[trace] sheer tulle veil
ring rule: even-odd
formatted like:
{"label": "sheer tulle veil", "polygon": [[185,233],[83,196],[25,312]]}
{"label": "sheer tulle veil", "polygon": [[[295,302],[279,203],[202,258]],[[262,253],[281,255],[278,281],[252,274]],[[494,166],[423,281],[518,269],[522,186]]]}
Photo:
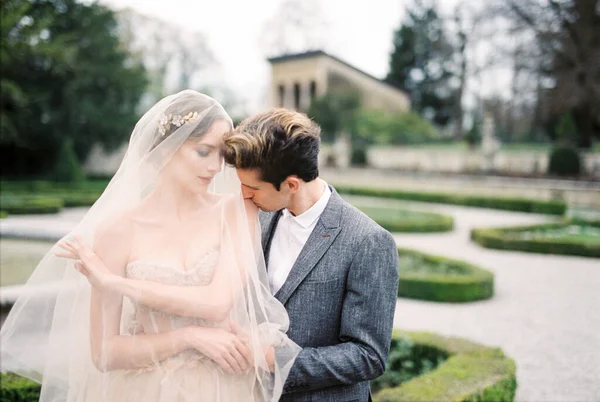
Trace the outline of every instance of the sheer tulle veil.
{"label": "sheer tulle veil", "polygon": [[[1,370],[18,374],[42,383],[42,401],[80,401],[84,388],[97,383],[99,393],[109,373],[98,371],[92,361],[90,350],[90,302],[91,286],[85,277],[76,271],[71,260],[56,257],[51,250],[41,261],[24,287],[23,292],[11,310],[0,332]],[[255,393],[260,400],[278,400],[282,392],[283,384],[299,348],[285,334],[289,324],[286,309],[269,293],[264,260],[260,244],[260,228],[257,219],[255,232],[250,233],[239,181],[233,167],[224,166],[211,182],[208,191],[222,196],[223,201],[213,206],[215,212],[228,218],[222,220],[218,231],[210,230],[201,235],[220,239],[220,253],[235,253],[244,268],[227,267],[236,296],[229,316],[246,336],[254,355]],[[215,121],[225,121],[232,127],[231,119],[219,103],[210,97],[190,90],[186,90],[162,99],[143,115],[133,130],[127,151],[119,168],[103,193],[77,226],[66,238],[78,235],[88,244],[93,246],[103,225],[139,205],[154,189],[162,170],[176,152],[189,138],[206,131]],[[121,332],[128,337],[127,327],[132,323],[132,304],[124,301],[121,317]],[[275,373],[268,370],[263,351],[269,344],[277,347]],[[199,225],[198,231],[207,230]]]}

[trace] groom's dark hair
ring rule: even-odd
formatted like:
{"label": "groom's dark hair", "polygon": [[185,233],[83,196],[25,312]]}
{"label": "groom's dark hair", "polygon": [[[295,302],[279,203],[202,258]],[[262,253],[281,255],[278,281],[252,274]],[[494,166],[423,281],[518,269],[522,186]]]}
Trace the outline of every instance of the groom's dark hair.
{"label": "groom's dark hair", "polygon": [[259,169],[261,176],[261,180],[271,183],[279,191],[281,183],[289,176],[294,175],[306,182],[314,181],[318,176],[318,158],[321,128],[304,114],[287,109],[277,108],[256,115],[245,120],[231,132],[225,135],[223,154],[226,162],[240,169]]}

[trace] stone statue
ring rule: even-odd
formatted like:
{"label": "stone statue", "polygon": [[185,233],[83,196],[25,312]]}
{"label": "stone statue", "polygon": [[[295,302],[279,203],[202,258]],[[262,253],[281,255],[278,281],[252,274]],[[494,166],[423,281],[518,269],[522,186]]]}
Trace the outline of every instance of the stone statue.
{"label": "stone statue", "polygon": [[484,117],[482,130],[481,153],[482,157],[481,162],[481,170],[486,173],[494,171],[494,159],[500,147],[500,142],[496,138],[494,134],[495,128],[494,119],[490,113],[486,113]]}

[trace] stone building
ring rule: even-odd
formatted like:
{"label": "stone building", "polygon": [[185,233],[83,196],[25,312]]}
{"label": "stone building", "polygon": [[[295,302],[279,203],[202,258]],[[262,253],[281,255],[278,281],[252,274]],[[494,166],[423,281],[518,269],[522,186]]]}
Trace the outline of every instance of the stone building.
{"label": "stone building", "polygon": [[402,112],[410,110],[410,100],[404,92],[384,82],[321,50],[279,56],[268,59],[272,68],[270,98],[269,106],[274,107],[284,107],[297,110],[306,111],[314,98],[319,97],[330,91],[356,90],[360,93],[362,106],[367,109],[371,109]]}

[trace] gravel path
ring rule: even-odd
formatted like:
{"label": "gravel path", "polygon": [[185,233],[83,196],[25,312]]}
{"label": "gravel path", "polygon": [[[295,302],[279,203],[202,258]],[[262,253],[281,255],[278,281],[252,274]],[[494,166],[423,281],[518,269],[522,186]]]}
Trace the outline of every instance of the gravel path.
{"label": "gravel path", "polygon": [[[495,296],[487,301],[463,304],[448,304],[399,299],[395,321],[397,327],[410,330],[429,331],[447,335],[469,338],[487,345],[501,347],[507,355],[516,360],[518,380],[517,401],[600,401],[600,260],[589,258],[550,256],[527,253],[499,251],[485,249],[469,241],[469,228],[477,227],[530,224],[547,221],[553,218],[537,215],[433,204],[408,203],[399,201],[370,199],[362,197],[345,197],[350,201],[363,205],[394,205],[454,215],[456,228],[452,233],[438,234],[398,234],[394,236],[399,246],[411,248],[472,262],[495,273]],[[86,208],[67,210],[58,215],[44,216],[11,217],[0,221],[0,230],[3,235],[21,235],[40,238],[60,237],[75,225],[85,212]]]}
{"label": "gravel path", "polygon": [[344,197],[351,201],[365,205],[393,205],[414,207],[421,210],[439,212],[454,216],[456,228],[454,232],[445,234],[394,234],[398,245],[431,253],[469,261],[495,273],[495,296],[487,301],[463,304],[450,304],[398,299],[395,326],[410,330],[428,331],[471,339],[487,345],[501,347],[505,353],[516,360],[518,381],[517,401],[600,401],[600,259],[556,256],[486,249],[469,241],[469,229],[473,227],[504,226],[543,222],[551,219],[544,216],[482,209],[430,204],[407,203],[358,197]]}

